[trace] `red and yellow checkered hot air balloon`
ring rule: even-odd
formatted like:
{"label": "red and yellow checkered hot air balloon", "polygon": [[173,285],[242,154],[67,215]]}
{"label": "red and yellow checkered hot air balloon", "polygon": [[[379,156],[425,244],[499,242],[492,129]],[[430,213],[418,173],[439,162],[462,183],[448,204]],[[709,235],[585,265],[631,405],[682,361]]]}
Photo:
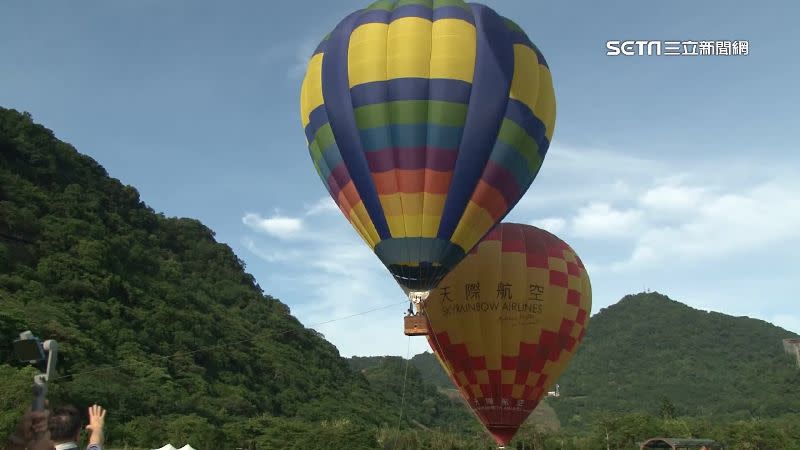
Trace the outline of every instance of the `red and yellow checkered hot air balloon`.
{"label": "red and yellow checkered hot air balloon", "polygon": [[588,274],[578,255],[563,241],[549,232],[528,225],[501,223],[493,229],[439,285],[428,298],[424,307],[430,332],[427,339],[440,362],[480,420],[500,445],[507,445],[525,420],[565,369],[583,338],[591,310],[591,288]]}
{"label": "red and yellow checkered hot air balloon", "polygon": [[319,45],[310,58],[300,94],[301,119],[312,160],[321,180],[341,211],[406,292],[428,292],[513,208],[535,179],[550,145],[555,125],[556,101],[550,71],[543,55],[519,26],[484,5],[456,0],[380,0],[345,17]]}

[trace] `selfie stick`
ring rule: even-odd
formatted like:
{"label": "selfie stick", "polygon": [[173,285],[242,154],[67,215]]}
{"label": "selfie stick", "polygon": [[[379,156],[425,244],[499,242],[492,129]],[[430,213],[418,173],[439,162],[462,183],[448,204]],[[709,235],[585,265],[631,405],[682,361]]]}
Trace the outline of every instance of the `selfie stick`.
{"label": "selfie stick", "polygon": [[[57,360],[58,346],[56,340],[46,340],[42,345],[43,350],[47,353],[47,359],[45,372],[34,376],[32,411],[43,411],[45,407],[45,401],[47,393],[47,382],[52,378],[56,368]],[[27,340],[36,339],[29,330],[20,334],[20,340]]]}

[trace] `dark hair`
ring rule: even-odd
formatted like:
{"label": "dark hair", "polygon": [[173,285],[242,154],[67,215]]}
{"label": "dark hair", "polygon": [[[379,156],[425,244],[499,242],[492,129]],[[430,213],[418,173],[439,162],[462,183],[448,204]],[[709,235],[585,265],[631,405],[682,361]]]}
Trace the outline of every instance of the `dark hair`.
{"label": "dark hair", "polygon": [[69,405],[54,409],[50,416],[48,427],[53,441],[64,441],[74,439],[81,427],[81,420],[79,411],[73,406]]}

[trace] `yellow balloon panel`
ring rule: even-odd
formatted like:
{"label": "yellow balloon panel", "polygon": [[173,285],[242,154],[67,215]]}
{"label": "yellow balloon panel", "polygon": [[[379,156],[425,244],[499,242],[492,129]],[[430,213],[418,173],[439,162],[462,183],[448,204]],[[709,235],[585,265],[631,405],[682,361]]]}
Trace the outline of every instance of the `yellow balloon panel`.
{"label": "yellow balloon panel", "polygon": [[425,305],[430,328],[429,343],[465,398],[492,434],[513,433],[535,407],[564,370],[583,337],[591,309],[591,289],[589,277],[579,257],[565,242],[548,232],[531,226],[510,223],[497,225],[475,248],[432,292]]}

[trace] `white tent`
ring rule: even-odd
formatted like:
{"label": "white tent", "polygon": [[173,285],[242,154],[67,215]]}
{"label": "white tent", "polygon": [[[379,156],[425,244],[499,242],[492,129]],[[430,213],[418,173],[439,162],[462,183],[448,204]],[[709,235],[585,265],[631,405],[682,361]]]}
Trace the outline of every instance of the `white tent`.
{"label": "white tent", "polygon": [[179,449],[175,447],[171,444],[168,444],[158,449],[153,449],[156,450],[196,450],[191,445],[187,444],[182,447]]}

